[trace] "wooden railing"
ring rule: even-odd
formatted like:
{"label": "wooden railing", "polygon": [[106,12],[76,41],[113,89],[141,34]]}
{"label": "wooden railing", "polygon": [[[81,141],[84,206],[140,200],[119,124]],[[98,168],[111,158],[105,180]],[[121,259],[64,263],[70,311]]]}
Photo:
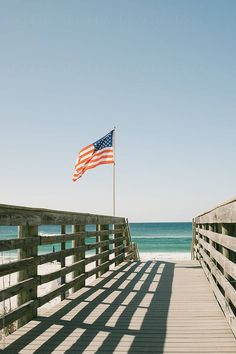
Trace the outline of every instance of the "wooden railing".
{"label": "wooden railing", "polygon": [[[84,286],[87,279],[93,276],[98,277],[110,269],[112,265],[117,265],[126,260],[138,260],[138,252],[136,247],[131,241],[128,222],[125,218],[49,210],[45,209],[37,209],[4,205],[0,205],[0,226],[18,226],[18,237],[10,239],[0,239],[0,257],[5,251],[18,250],[18,257],[9,263],[0,262],[0,278],[18,272],[18,282],[13,285],[9,284],[0,290],[0,303],[17,295],[17,307],[0,317],[0,328],[5,328],[16,321],[18,328],[36,316],[38,308],[58,296],[64,299],[69,291],[73,292]],[[44,236],[39,234],[39,225],[60,225],[60,233],[58,234]],[[58,287],[40,297],[38,294],[38,286],[59,279]],[[61,269],[51,272],[49,264],[47,274],[40,275],[39,270],[40,265],[56,261]],[[39,254],[38,247],[42,245],[52,245],[60,244],[59,251],[52,250],[45,254]],[[92,250],[97,254],[85,254]],[[70,233],[66,232],[70,227]]]}
{"label": "wooden railing", "polygon": [[236,197],[234,199],[217,207],[216,208],[193,219],[193,237],[192,258],[199,260],[211,284],[216,297],[221,306],[234,333],[236,336]]}

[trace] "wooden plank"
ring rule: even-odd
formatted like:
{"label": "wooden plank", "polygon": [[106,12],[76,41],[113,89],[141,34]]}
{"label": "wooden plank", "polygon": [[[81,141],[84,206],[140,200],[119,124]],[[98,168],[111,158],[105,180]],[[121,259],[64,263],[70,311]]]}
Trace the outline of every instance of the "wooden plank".
{"label": "wooden plank", "polygon": [[103,252],[95,255],[93,256],[91,256],[85,259],[85,263],[86,265],[91,263],[100,259],[100,257],[104,257],[106,255],[108,261],[109,259],[109,257],[108,256],[114,253],[119,251],[120,249],[120,251],[124,249],[124,245],[123,244],[119,246],[114,249],[113,249],[106,251]]}
{"label": "wooden plank", "polygon": [[43,255],[38,256],[38,262],[40,265],[51,262],[55,260],[58,260],[62,258],[60,257],[66,257],[74,255],[74,248],[69,248],[71,249],[68,249],[51,253],[45,254],[41,254]]}
{"label": "wooden plank", "polygon": [[24,280],[19,283],[16,284],[8,287],[2,290],[0,290],[0,302],[5,300],[9,298],[19,294],[22,291],[29,290],[31,287],[36,285],[39,284],[39,279],[37,278],[31,278]]}
{"label": "wooden plank", "polygon": [[196,223],[200,224],[219,223],[236,223],[236,198],[233,198],[233,199],[220,205],[213,209],[202,214],[195,218]]}
{"label": "wooden plank", "polygon": [[40,307],[47,303],[54,298],[59,296],[63,293],[72,288],[77,287],[81,288],[85,281],[85,274],[81,274],[70,281],[69,281],[64,284],[63,284],[53,291],[43,296],[38,298],[39,302],[39,307]]}
{"label": "wooden plank", "polygon": [[[13,273],[21,270],[27,267],[31,267],[33,265],[37,265],[47,263],[61,258],[62,257],[67,257],[73,255],[74,255],[74,248],[70,248],[72,249],[67,249],[65,250],[47,254],[45,254],[35,257],[31,257],[27,258],[24,260],[14,261],[10,263],[2,264],[0,266],[0,276]],[[115,243],[115,240],[109,240],[107,241],[103,241],[96,243],[92,244],[88,244],[84,246],[80,246],[76,248],[77,250],[82,252],[86,250],[90,250],[105,246],[109,244],[111,244]],[[120,241],[125,239],[123,238],[125,237],[120,237],[116,239]]]}
{"label": "wooden plank", "polygon": [[8,313],[3,316],[0,317],[0,329],[1,329],[18,320],[23,318],[27,316],[28,313],[31,313],[30,314],[35,311],[37,311],[38,304],[38,300],[31,300],[19,306],[15,309]]}
{"label": "wooden plank", "polygon": [[34,266],[34,265],[39,263],[38,260],[39,259],[34,257],[30,257],[23,260],[8,262],[10,263],[1,264],[0,267],[0,277],[1,277],[5,275],[14,273],[24,269],[27,268]]}
{"label": "wooden plank", "polygon": [[6,352],[48,352],[61,353],[65,352],[88,353],[97,352],[104,353],[123,353],[188,354],[209,353],[213,354],[236,353],[236,340],[218,304],[200,265],[197,261],[173,262],[156,261],[158,262],[134,262],[126,264],[122,263],[113,272],[109,271],[88,286],[69,296],[69,298],[56,306],[42,312],[42,316],[37,318],[10,336],[6,338]]}
{"label": "wooden plank", "polygon": [[199,239],[199,244],[208,251],[209,251],[212,256],[216,261],[217,263],[221,265],[224,270],[233,278],[236,280],[236,264],[229,260],[222,254],[211,246],[210,244],[206,242],[202,239]]}
{"label": "wooden plank", "polygon": [[33,242],[35,245],[39,245],[40,244],[40,240],[35,238],[36,237],[30,237],[28,238],[16,239],[4,240],[0,240],[0,247],[1,251],[4,251],[13,250],[25,247],[32,244]]}
{"label": "wooden plank", "polygon": [[[108,255],[108,257],[111,253],[111,251],[109,250],[101,253],[97,253],[96,255],[88,257],[85,260],[85,265],[86,265],[99,260],[102,254],[104,255],[102,256]],[[95,263],[98,264],[99,266],[99,263]]]}
{"label": "wooden plank", "polygon": [[203,251],[205,250],[200,249],[200,253],[205,263],[207,264],[210,269],[211,274],[216,278],[216,280],[220,285],[225,292],[226,297],[230,300],[235,307],[236,307],[236,291],[232,285],[223,275],[213,262],[209,256]]}
{"label": "wooden plank", "polygon": [[0,225],[14,226],[27,225],[33,226],[46,225],[56,225],[97,224],[122,224],[125,222],[125,218],[91,214],[71,212],[54,210],[37,208],[33,208],[0,204]]}
{"label": "wooden plank", "polygon": [[57,235],[43,236],[39,236],[40,240],[40,244],[43,245],[51,244],[60,243],[68,241],[75,240],[78,236],[82,235],[82,236],[86,234],[83,231],[82,233],[78,233],[62,234]]}
{"label": "wooden plank", "polygon": [[[65,257],[71,256],[75,254],[75,252],[80,253],[82,253],[88,250],[91,250],[99,248],[99,247],[114,243],[115,243],[115,240],[109,240],[107,241],[103,241],[96,243],[84,245],[80,246],[81,245],[72,248],[61,251],[41,255],[37,257],[39,259],[36,261],[38,264],[42,264],[54,261],[55,260],[60,259],[62,256]],[[122,237],[118,240],[123,240],[124,238]],[[1,270],[1,265],[0,268]]]}
{"label": "wooden plank", "polygon": [[235,336],[236,336],[236,318],[231,308],[226,300],[226,299],[220,291],[212,275],[207,268],[204,263],[205,262],[201,262],[203,268],[209,280],[215,295],[222,309],[231,328]]}
{"label": "wooden plank", "polygon": [[85,261],[86,260],[81,260],[69,266],[66,266],[56,271],[46,274],[39,276],[38,275],[39,280],[39,284],[41,285],[64,276],[78,269],[78,268],[80,269],[83,264]]}
{"label": "wooden plank", "polygon": [[112,230],[106,231],[88,231],[72,233],[63,235],[59,234],[60,235],[44,236],[39,236],[40,240],[40,244],[43,245],[57,243],[65,242],[67,241],[74,240],[81,236],[86,238],[100,236],[105,235],[112,234],[116,232],[120,232],[121,231],[120,229],[116,231]]}
{"label": "wooden plank", "polygon": [[105,246],[110,244],[114,244],[118,242],[121,244],[124,242],[122,241],[126,239],[125,238],[123,235],[122,237],[118,237],[115,239],[111,239],[104,241],[97,242],[92,244],[87,244],[86,246],[86,250],[90,250],[95,249],[102,247],[106,247]]}
{"label": "wooden plank", "polygon": [[88,278],[92,276],[98,272],[103,270],[103,269],[108,267],[114,263],[115,263],[119,260],[123,258],[123,252],[119,254],[112,259],[98,266],[93,269],[86,272],[86,278]]}
{"label": "wooden plank", "polygon": [[211,240],[235,252],[236,252],[236,238],[232,236],[226,235],[225,235],[208,230],[199,229],[199,233],[204,236],[205,236]]}

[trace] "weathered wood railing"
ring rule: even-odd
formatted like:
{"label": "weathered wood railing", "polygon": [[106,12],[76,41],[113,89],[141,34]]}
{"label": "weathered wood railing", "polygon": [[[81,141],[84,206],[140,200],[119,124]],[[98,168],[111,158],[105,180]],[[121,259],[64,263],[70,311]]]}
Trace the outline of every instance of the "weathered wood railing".
{"label": "weathered wood railing", "polygon": [[[18,272],[18,283],[0,289],[0,303],[10,298],[17,295],[18,302],[16,308],[0,317],[0,328],[4,328],[17,320],[19,327],[26,323],[36,316],[38,308],[58,296],[64,299],[69,290],[73,292],[85,285],[85,280],[92,276],[99,276],[109,270],[113,264],[117,265],[125,260],[137,259],[138,255],[136,246],[131,241],[128,222],[125,218],[57,211],[44,209],[37,209],[4,205],[0,205],[0,226],[18,226],[18,238],[13,239],[0,239],[0,257],[5,251],[18,250],[18,258],[8,263],[0,263],[0,278]],[[60,234],[43,236],[39,233],[39,225],[60,225]],[[38,293],[38,287],[55,279],[60,280],[57,288],[40,297]],[[50,264],[48,268],[48,274],[39,275],[39,265],[55,261],[59,262],[60,269],[50,273]],[[39,254],[37,246],[60,244],[60,250],[44,254]],[[85,254],[92,249],[96,254]],[[69,224],[72,231],[66,232]]]}
{"label": "weathered wood railing", "polygon": [[236,197],[234,199],[217,207],[216,208],[197,217],[193,221],[193,239],[192,258],[199,260],[211,284],[216,297],[219,302],[234,333],[236,336]]}

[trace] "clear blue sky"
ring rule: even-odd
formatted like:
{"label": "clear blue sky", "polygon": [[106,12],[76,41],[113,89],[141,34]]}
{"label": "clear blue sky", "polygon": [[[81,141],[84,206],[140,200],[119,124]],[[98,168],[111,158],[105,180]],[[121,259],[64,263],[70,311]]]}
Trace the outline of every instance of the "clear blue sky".
{"label": "clear blue sky", "polygon": [[76,155],[81,148],[103,136],[115,126],[117,127],[117,214],[135,221],[187,221],[198,214],[235,195],[236,165],[236,0],[148,0],[66,1],[6,0],[0,2],[0,74],[1,166],[0,203],[105,214],[112,214],[112,165],[102,166],[87,172],[76,184],[71,181]]}

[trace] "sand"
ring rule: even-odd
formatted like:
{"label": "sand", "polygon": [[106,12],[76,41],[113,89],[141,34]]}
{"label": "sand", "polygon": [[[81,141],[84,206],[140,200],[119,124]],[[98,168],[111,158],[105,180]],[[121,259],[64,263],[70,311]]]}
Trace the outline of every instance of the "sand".
{"label": "sand", "polygon": [[191,253],[189,252],[147,252],[140,252],[140,259],[141,261],[156,260],[170,261],[179,260],[191,260]]}

